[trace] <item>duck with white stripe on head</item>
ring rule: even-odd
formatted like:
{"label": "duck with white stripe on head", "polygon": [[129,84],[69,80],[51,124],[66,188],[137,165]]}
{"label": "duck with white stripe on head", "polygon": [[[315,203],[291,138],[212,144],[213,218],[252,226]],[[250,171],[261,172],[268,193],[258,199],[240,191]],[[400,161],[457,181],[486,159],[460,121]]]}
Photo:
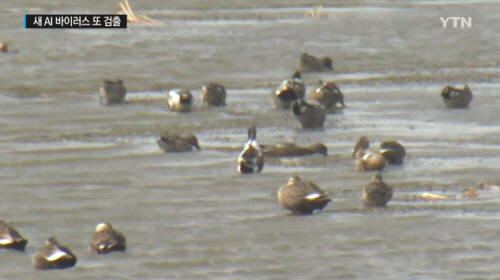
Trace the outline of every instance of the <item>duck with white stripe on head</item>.
{"label": "duck with white stripe on head", "polygon": [[256,128],[253,126],[248,129],[248,141],[238,158],[238,172],[243,174],[247,174],[254,173],[255,168],[258,173],[263,169],[264,161],[264,157],[260,147],[256,139]]}

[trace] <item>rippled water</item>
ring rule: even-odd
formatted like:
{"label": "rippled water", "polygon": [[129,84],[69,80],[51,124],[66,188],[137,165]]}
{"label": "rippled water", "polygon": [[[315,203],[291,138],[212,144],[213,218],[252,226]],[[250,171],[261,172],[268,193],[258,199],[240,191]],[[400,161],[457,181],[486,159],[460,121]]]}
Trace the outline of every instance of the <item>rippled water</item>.
{"label": "rippled water", "polygon": [[[24,13],[109,13],[117,2],[89,1],[13,1],[2,3],[0,40],[8,42],[10,53],[0,54],[0,192],[0,218],[11,222],[29,241],[26,253],[0,250],[0,278],[5,279],[467,279],[489,279],[499,276],[499,194],[481,190],[477,199],[462,199],[462,191],[482,180],[499,184],[500,128],[498,118],[500,79],[499,33],[500,2],[339,2],[323,4],[323,18],[315,19],[304,16],[311,8],[309,1],[156,1],[131,1],[135,12],[158,20],[157,24],[130,24],[127,30],[22,30]],[[335,72],[302,74],[309,89],[320,79],[335,81],[344,93],[347,107],[341,113],[329,114],[323,130],[302,130],[290,112],[273,110],[268,92],[294,72],[303,51],[320,56],[333,56]],[[396,139],[406,146],[408,157],[403,166],[387,166],[382,175],[395,188],[394,197],[386,209],[363,209],[359,196],[372,174],[357,172],[349,153],[357,137],[367,135],[375,146],[385,139]],[[294,141],[301,145],[322,141],[329,148],[329,157],[315,156],[298,159],[267,159],[262,174],[243,176],[236,172],[236,159],[246,140],[246,127],[256,122],[260,143]],[[295,174],[312,181],[333,194],[333,202],[313,216],[292,216],[278,206],[276,190]],[[75,269],[45,272],[33,270],[30,258],[50,235],[55,235],[79,257]],[[127,236],[128,252],[101,256],[92,256],[87,243],[97,223],[107,220]],[[202,151],[182,154],[164,154],[157,148],[156,137],[164,130],[197,134]],[[469,109],[448,110],[438,96],[444,84],[468,83],[475,96]],[[96,91],[104,79],[123,79],[128,90],[126,106],[100,107]],[[165,108],[165,93],[172,87],[188,87],[196,97],[194,112],[186,114],[172,113]],[[219,81],[229,90],[226,108],[205,108],[200,104],[200,87],[208,81]],[[439,17],[472,16],[472,28],[443,28]],[[425,201],[418,198],[424,191],[451,197],[443,201]]]}

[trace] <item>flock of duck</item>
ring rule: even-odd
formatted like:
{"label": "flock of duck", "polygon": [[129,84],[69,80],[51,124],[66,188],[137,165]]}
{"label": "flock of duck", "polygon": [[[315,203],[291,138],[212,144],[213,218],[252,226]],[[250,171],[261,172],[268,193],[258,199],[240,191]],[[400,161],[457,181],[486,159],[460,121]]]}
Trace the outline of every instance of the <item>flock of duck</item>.
{"label": "flock of duck", "polygon": [[[303,128],[322,128],[325,121],[327,110],[337,110],[345,107],[343,94],[333,81],[326,82],[320,81],[316,87],[306,95],[305,85],[301,78],[301,72],[324,71],[333,71],[332,61],[329,57],[318,58],[303,52],[300,58],[299,70],[294,73],[291,79],[284,80],[277,88],[271,91],[272,106],[277,109],[290,110]],[[385,183],[380,172],[388,164],[403,164],[406,153],[405,149],[399,142],[391,140],[382,142],[379,150],[370,149],[369,139],[363,136],[355,143],[352,154],[357,169],[361,171],[375,171],[371,180],[363,190],[361,198],[366,207],[384,207],[392,199],[393,189]],[[297,157],[315,154],[328,155],[327,148],[322,142],[303,147],[292,143],[284,143],[273,145],[259,145],[257,141],[257,132],[255,126],[248,128],[248,140],[237,160],[237,171],[246,174],[263,171],[265,157]],[[292,176],[286,184],[278,189],[277,198],[282,207],[296,214],[311,214],[316,210],[322,210],[331,200],[331,196],[314,183],[302,179],[298,176]],[[54,237],[50,237],[33,258],[34,267],[38,269],[60,269],[75,266],[77,258],[69,249],[60,245]],[[92,253],[102,254],[126,250],[126,238],[109,223],[100,223],[90,239],[89,246]],[[166,132],[157,139],[158,147],[165,152],[187,152],[195,149],[200,150],[197,137],[191,134],[184,136]],[[126,90],[123,81],[119,79],[115,81],[105,80],[99,91],[99,97],[101,105],[111,105],[125,103]],[[472,91],[466,86],[447,86],[442,90],[441,95],[446,106],[452,108],[467,108],[472,99]],[[177,112],[190,112],[193,104],[193,96],[188,89],[173,89],[167,93],[167,107]],[[0,248],[24,250],[27,242],[16,230],[3,221],[0,221]],[[202,88],[201,95],[203,103],[209,106],[225,106],[226,90],[221,84],[209,83]],[[306,97],[312,101],[305,101]]]}
{"label": "flock of duck", "polygon": [[[75,266],[77,258],[73,252],[68,248],[59,244],[55,237],[49,237],[45,244],[36,253],[33,258],[34,268],[43,270],[52,269],[62,269]],[[106,254],[112,252],[119,251],[124,252],[126,249],[126,239],[122,233],[112,227],[111,223],[101,223],[96,226],[95,232],[91,236],[89,243],[90,251],[97,254]],[[28,240],[22,237],[17,230],[2,220],[0,220],[0,248],[12,249],[21,251],[25,250]]]}
{"label": "flock of duck", "polygon": [[[325,82],[320,80],[317,85],[307,96],[312,102],[305,101],[306,89],[301,77],[301,72],[333,71],[332,59],[328,57],[317,58],[304,52],[300,57],[299,70],[294,73],[291,78],[281,82],[279,86],[271,91],[271,98],[274,108],[278,109],[291,110],[303,128],[322,128],[325,121],[327,110],[337,110],[345,107],[343,94],[335,83],[331,81]],[[352,154],[359,171],[377,171],[363,191],[362,200],[366,206],[385,206],[392,197],[392,188],[385,184],[380,171],[388,164],[402,165],[407,152],[401,144],[393,140],[381,142],[379,151],[370,150],[367,136],[361,136],[355,145]],[[316,153],[327,156],[327,147],[321,143],[317,143],[307,146],[299,146],[293,143],[283,143],[276,145],[258,145],[256,128],[253,126],[248,129],[248,141],[245,145],[237,160],[237,171],[243,174],[258,172],[262,171],[264,164],[264,157],[296,157],[310,155]],[[279,189],[277,196],[281,205],[295,214],[312,214],[314,210],[322,210],[331,200],[330,196],[313,183],[302,180],[297,175],[289,179],[287,184]],[[160,148],[165,152],[183,152],[190,151],[194,148],[200,150],[197,138],[191,134],[186,136],[164,133],[157,141]],[[441,93],[445,105],[450,108],[467,108],[472,99],[472,93],[469,87],[465,86],[445,86]],[[100,91],[101,104],[109,105],[124,102],[126,91],[122,81],[113,82],[106,80]],[[179,112],[190,112],[193,102],[193,97],[188,89],[175,89],[169,91],[167,97],[167,105],[171,110]],[[201,96],[203,103],[209,106],[225,106],[226,90],[222,85],[215,83],[210,83],[202,87]]]}

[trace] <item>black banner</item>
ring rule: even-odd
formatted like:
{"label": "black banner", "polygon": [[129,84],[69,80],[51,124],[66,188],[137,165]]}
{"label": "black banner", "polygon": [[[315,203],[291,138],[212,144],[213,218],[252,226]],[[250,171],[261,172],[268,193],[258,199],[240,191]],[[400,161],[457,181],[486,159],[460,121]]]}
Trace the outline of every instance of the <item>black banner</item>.
{"label": "black banner", "polygon": [[26,14],[24,18],[24,27],[27,28],[127,28],[127,15],[89,15],[91,14],[78,15],[72,14],[60,15]]}

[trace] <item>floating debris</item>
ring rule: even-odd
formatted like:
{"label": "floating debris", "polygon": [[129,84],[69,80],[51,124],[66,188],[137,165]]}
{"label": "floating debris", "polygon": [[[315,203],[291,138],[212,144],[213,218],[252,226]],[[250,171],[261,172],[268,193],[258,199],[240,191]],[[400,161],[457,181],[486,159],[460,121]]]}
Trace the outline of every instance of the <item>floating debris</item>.
{"label": "floating debris", "polygon": [[478,196],[478,192],[477,192],[476,188],[472,187],[470,188],[469,188],[463,193],[463,197],[466,198],[476,198]]}
{"label": "floating debris", "polygon": [[306,16],[316,18],[325,17],[326,15],[321,13],[323,7],[320,5],[316,5],[312,7],[312,9],[306,12]]}
{"label": "floating debris", "polygon": [[[129,5],[128,0],[124,0],[124,1],[119,3],[117,7],[119,7],[123,13],[127,14],[127,20],[128,22],[147,23],[157,23],[157,21],[148,17],[149,16],[141,15],[135,16],[134,12],[132,10]],[[117,10],[115,7],[115,11]]]}
{"label": "floating debris", "polygon": [[424,193],[420,196],[422,199],[429,200],[447,200],[451,198],[449,197],[435,194],[427,193],[428,192]]}

